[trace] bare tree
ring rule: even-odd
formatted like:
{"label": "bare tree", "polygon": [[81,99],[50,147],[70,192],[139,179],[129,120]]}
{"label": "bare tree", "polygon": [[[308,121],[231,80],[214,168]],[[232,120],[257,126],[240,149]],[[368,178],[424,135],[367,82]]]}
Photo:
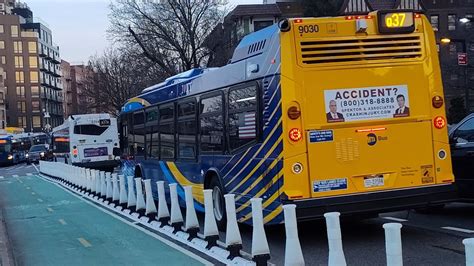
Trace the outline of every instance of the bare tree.
{"label": "bare tree", "polygon": [[90,101],[87,101],[87,107],[90,111],[99,112],[106,112],[117,115],[125,102],[129,99],[139,94],[145,88],[159,82],[164,79],[165,75],[154,63],[141,57],[141,55],[132,50],[110,48],[101,55],[90,58],[88,67],[93,74],[87,76],[89,77],[85,82],[83,94]]}
{"label": "bare tree", "polygon": [[147,58],[156,64],[168,75],[173,75],[179,72],[202,66],[206,64],[210,54],[203,44],[207,36],[223,17],[225,13],[226,0],[163,0],[159,1],[139,0],[117,0],[110,5],[111,11],[110,15],[111,27],[108,32],[115,40],[129,46],[139,47]]}

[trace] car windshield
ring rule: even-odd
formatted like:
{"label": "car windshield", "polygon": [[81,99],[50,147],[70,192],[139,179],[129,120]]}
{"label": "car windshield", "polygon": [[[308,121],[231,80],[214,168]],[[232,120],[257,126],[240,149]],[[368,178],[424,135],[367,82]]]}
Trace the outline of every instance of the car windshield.
{"label": "car windshield", "polygon": [[32,146],[30,150],[30,152],[46,151],[46,147],[43,145],[34,145],[36,146]]}

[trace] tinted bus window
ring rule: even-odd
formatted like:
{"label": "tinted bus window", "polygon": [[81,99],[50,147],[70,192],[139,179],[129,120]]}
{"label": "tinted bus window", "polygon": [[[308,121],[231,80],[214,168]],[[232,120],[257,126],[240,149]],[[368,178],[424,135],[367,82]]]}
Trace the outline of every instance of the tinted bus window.
{"label": "tinted bus window", "polygon": [[106,131],[108,127],[103,127],[95,125],[76,125],[74,128],[74,134],[89,135],[93,135],[98,136],[105,132]]}
{"label": "tinted bus window", "polygon": [[231,90],[229,93],[229,114],[228,118],[229,128],[228,132],[231,151],[234,150],[256,140],[257,132],[256,122],[257,120],[257,103],[256,99],[257,91],[257,86],[252,86],[241,89]]}
{"label": "tinted bus window", "polygon": [[196,119],[196,101],[178,103],[178,157],[184,159],[193,159],[197,156],[196,147],[196,136],[197,132]]}
{"label": "tinted bus window", "polygon": [[174,115],[174,105],[169,105],[167,106],[160,107],[159,111],[160,123],[159,127],[160,135],[160,159],[174,159],[175,155],[175,138]]}
{"label": "tinted bus window", "polygon": [[144,124],[145,119],[144,118],[144,113],[142,112],[138,112],[133,114],[133,120],[134,128],[133,126],[134,143],[134,147],[135,155],[138,156],[145,156],[145,136],[146,134]]}
{"label": "tinted bus window", "polygon": [[224,121],[222,113],[222,107],[223,103],[222,99],[222,95],[218,95],[213,97],[202,99],[200,104],[201,108],[200,121],[200,150],[205,153],[208,152],[218,153],[222,153],[224,147],[223,143],[224,139]]}

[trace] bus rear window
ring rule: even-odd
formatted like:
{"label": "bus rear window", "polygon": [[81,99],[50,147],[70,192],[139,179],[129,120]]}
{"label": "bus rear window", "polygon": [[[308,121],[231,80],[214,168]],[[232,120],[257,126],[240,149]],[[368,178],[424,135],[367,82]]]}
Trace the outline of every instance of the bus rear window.
{"label": "bus rear window", "polygon": [[74,134],[89,135],[93,135],[98,136],[100,135],[106,131],[108,127],[102,127],[95,125],[76,125],[74,128]]}

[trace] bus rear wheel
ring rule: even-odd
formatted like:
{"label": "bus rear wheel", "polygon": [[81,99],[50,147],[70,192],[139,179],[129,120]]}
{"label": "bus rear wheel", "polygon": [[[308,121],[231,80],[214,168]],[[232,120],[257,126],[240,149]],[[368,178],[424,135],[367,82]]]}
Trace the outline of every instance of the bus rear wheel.
{"label": "bus rear wheel", "polygon": [[217,178],[218,177],[213,177],[210,182],[209,185],[209,189],[212,189],[212,193],[213,207],[214,216],[216,220],[218,228],[222,231],[225,230],[226,224],[226,214],[224,196],[225,191],[221,184]]}

